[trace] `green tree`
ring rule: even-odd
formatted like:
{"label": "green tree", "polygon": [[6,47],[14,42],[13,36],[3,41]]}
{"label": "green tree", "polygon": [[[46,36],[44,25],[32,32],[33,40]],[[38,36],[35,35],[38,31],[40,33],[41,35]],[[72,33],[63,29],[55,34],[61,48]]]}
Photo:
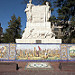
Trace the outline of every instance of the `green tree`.
{"label": "green tree", "polygon": [[[74,32],[75,34],[75,28],[74,30],[75,26],[75,0],[56,0],[54,5],[58,8],[58,18],[59,20],[63,20],[64,22],[63,26],[64,24],[63,29],[64,34],[63,41],[65,43],[73,43],[71,42],[73,38],[73,41],[75,37]],[[69,24],[69,22],[70,22],[70,23]]]}
{"label": "green tree", "polygon": [[49,21],[53,23],[55,23],[57,21],[55,16],[53,16],[55,15],[51,16]]}
{"label": "green tree", "polygon": [[11,15],[11,19],[9,23],[8,21],[8,26],[9,24],[8,28],[7,28],[5,33],[4,34],[4,40],[2,40],[6,43],[15,43],[15,39],[20,38],[21,38],[21,18],[19,16],[17,19],[15,15],[13,15],[12,17]]}
{"label": "green tree", "polygon": [[55,4],[58,8],[58,13],[59,15],[65,17],[63,18],[64,20],[68,20],[73,16],[75,16],[75,0],[56,0],[55,3]]}

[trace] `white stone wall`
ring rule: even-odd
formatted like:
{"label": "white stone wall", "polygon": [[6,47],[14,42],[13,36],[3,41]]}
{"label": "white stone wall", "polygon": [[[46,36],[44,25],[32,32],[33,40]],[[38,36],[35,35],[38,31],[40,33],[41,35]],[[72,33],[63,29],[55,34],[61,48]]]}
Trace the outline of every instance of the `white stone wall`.
{"label": "white stone wall", "polygon": [[45,20],[45,18],[46,6],[33,6],[32,9],[32,22],[35,23],[43,23]]}

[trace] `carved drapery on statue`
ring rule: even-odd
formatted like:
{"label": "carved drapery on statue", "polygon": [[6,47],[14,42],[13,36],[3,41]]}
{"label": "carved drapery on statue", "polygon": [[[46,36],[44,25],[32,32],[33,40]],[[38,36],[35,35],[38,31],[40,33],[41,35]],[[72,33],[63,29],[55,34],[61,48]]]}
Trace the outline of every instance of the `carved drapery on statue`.
{"label": "carved drapery on statue", "polygon": [[29,2],[29,4],[27,4],[27,8],[25,10],[27,17],[27,22],[31,22],[35,23],[38,22],[36,23],[41,22],[48,22],[49,19],[51,15],[51,12],[50,7],[48,2],[46,2],[46,5],[42,6],[44,5],[39,6],[41,5],[36,6],[30,3],[33,1],[31,0]]}
{"label": "carved drapery on statue", "polygon": [[46,22],[48,22],[51,15],[51,12],[50,7],[48,2],[46,2]]}
{"label": "carved drapery on statue", "polygon": [[27,17],[27,22],[31,22],[32,20],[32,12],[31,7],[32,9],[32,4],[27,4],[27,8],[25,10]]}
{"label": "carved drapery on statue", "polygon": [[[30,0],[29,3],[28,5],[27,3],[27,6],[25,10],[27,17],[27,22],[30,23],[37,23],[35,24],[40,23],[46,24],[46,21],[47,23],[51,15],[51,12],[50,7],[48,2],[46,2],[46,5],[38,5],[36,6],[32,4],[32,0]],[[43,30],[37,31],[36,30],[38,29],[32,28],[33,29],[29,30],[28,35],[27,33],[26,37],[23,37],[27,39],[33,38],[37,38],[46,39],[51,38],[55,38],[55,34],[49,30],[48,32],[48,30],[42,31]]]}

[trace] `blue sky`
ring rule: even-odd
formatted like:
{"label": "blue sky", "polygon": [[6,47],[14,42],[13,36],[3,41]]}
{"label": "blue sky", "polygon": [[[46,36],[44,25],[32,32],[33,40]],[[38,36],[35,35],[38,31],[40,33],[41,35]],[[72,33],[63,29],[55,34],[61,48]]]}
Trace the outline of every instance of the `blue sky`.
{"label": "blue sky", "polygon": [[[0,0],[0,21],[2,28],[3,26],[3,30],[5,33],[5,29],[8,28],[8,23],[11,19],[11,17],[14,13],[16,17],[20,16],[21,18],[21,22],[22,28],[20,29],[24,30],[26,23],[26,14],[24,12],[25,7],[26,9],[26,4],[24,4],[20,3],[24,0]],[[53,15],[57,16],[56,10],[54,13],[51,14],[55,14]],[[34,2],[34,4],[35,4],[35,3]]]}

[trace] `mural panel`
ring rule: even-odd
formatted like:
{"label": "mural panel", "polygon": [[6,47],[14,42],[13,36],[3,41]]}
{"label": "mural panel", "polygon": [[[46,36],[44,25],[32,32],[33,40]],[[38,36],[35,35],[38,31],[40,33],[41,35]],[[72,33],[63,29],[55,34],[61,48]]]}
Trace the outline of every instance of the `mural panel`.
{"label": "mural panel", "polygon": [[61,60],[67,60],[67,55],[68,57],[67,50],[67,44],[61,44]]}
{"label": "mural panel", "polygon": [[16,52],[16,44],[10,44],[10,48],[9,55],[9,60],[15,60]]}
{"label": "mural panel", "polygon": [[0,44],[0,60],[16,60],[14,59],[19,60],[75,60],[75,44],[60,44],[62,45],[58,44]]}
{"label": "mural panel", "polygon": [[71,60],[75,60],[75,44],[69,44],[68,47],[68,59]]}
{"label": "mural panel", "polygon": [[60,45],[58,44],[16,44],[16,60],[60,60]]}
{"label": "mural panel", "polygon": [[0,44],[0,59],[8,60],[9,56],[9,44]]}

